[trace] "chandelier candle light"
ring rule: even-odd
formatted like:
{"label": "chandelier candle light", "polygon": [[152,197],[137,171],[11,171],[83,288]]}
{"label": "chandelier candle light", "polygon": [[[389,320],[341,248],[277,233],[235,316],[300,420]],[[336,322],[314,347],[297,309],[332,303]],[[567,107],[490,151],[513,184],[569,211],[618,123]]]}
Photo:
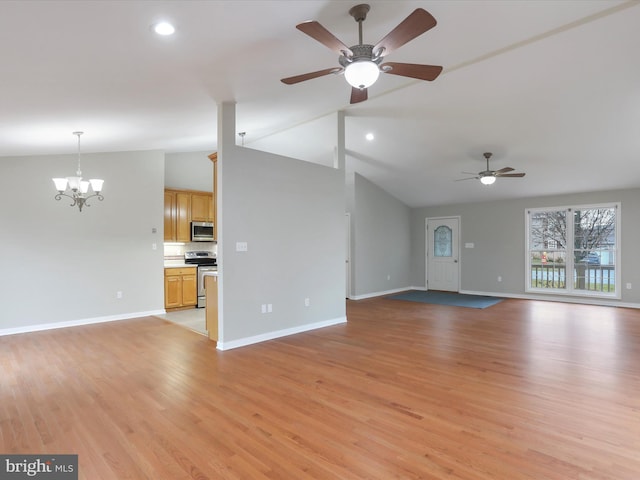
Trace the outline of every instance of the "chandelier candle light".
{"label": "chandelier candle light", "polygon": [[[78,131],[72,133],[78,137],[78,164],[76,176],[72,176],[63,178],[52,178],[58,193],[54,198],[59,201],[63,196],[74,200],[69,206],[78,206],[80,213],[84,205],[91,206],[86,202],[89,198],[97,197],[101,202],[104,198],[101,193],[104,180],[98,179],[82,180],[80,146],[80,137],[84,132]],[[88,195],[90,186],[94,193]]]}

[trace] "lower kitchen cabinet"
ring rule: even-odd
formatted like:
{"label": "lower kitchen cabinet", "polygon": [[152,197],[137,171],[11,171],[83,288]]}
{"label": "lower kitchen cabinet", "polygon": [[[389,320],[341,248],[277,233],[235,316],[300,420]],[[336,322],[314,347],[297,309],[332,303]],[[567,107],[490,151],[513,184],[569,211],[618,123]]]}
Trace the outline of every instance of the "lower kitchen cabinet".
{"label": "lower kitchen cabinet", "polygon": [[208,332],[208,335],[211,340],[218,341],[218,276],[213,276],[207,275],[204,277],[205,281],[206,299],[205,308],[206,328]]}
{"label": "lower kitchen cabinet", "polygon": [[165,310],[187,307],[194,307],[197,303],[197,269],[194,267],[187,267],[183,268],[165,268],[165,274],[164,278],[165,288]]}

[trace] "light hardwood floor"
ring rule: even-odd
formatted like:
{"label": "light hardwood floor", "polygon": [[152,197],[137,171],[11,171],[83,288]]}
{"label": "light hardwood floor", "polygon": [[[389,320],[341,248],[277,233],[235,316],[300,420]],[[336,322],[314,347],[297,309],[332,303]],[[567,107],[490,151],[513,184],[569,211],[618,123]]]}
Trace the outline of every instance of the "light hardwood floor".
{"label": "light hardwood floor", "polygon": [[640,310],[509,299],[484,310],[421,304],[380,298],[348,303],[348,323],[221,353],[203,336],[155,317],[1,337],[0,344],[0,453],[79,453],[79,478],[88,480],[137,479],[301,479],[634,480],[640,479]]}

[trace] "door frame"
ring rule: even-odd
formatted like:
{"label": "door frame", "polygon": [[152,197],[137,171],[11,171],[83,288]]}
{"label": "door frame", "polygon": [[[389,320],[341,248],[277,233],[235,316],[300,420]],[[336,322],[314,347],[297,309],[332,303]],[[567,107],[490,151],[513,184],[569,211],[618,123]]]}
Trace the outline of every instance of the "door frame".
{"label": "door frame", "polygon": [[451,219],[456,220],[457,224],[458,241],[457,256],[458,260],[457,265],[457,285],[456,292],[460,292],[461,276],[461,217],[458,215],[449,216],[427,217],[425,219],[424,231],[425,233],[425,276],[424,278],[425,290],[429,290],[428,282],[429,268],[429,260],[430,236],[428,230],[428,225],[429,221],[447,220]]}

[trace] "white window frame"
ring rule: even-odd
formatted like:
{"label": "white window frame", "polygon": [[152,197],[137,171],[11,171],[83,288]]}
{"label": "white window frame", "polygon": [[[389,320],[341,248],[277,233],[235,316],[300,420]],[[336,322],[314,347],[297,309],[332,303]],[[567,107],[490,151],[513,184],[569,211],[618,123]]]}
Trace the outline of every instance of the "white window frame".
{"label": "white window frame", "polygon": [[[621,268],[622,262],[620,246],[621,232],[621,202],[553,207],[525,208],[525,240],[526,244],[525,251],[525,291],[529,293],[539,293],[570,296],[607,298],[620,299],[622,290],[621,277]],[[567,245],[574,245],[574,219],[573,212],[577,210],[596,209],[602,208],[616,208],[614,257],[615,261],[615,292],[609,292],[575,289],[573,283],[574,259],[574,249],[567,248],[565,266],[565,289],[532,287],[531,270],[530,219],[532,213],[554,211],[567,211]]]}

